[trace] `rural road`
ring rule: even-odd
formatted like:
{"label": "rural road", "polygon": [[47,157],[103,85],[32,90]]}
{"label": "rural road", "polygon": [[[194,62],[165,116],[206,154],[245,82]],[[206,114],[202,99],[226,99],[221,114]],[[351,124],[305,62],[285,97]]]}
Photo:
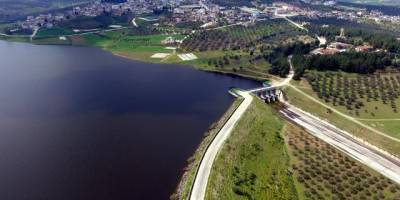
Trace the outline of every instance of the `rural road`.
{"label": "rural road", "polygon": [[250,105],[253,99],[253,97],[249,93],[240,91],[239,93],[244,99],[243,101],[229,119],[218,133],[208,148],[201,162],[196,175],[190,196],[190,200],[204,200],[205,196],[208,180],[211,170],[214,161],[219,151],[228,137],[232,131],[235,125]]}
{"label": "rural road", "polygon": [[138,27],[138,26],[136,22],[136,18],[133,18],[132,21],[131,21],[134,27]]}
{"label": "rural road", "polygon": [[35,37],[39,30],[39,28],[34,28],[33,32],[30,36],[30,40],[32,43],[33,38]]}
{"label": "rural road", "polygon": [[315,98],[311,96],[303,91],[299,89],[295,86],[289,83],[288,86],[295,90],[302,95],[315,102],[315,103],[320,105],[329,109],[333,112],[342,117],[360,126],[377,134],[387,138],[394,141],[399,142],[400,142],[400,139],[393,137],[382,132],[376,129],[361,122],[355,118],[354,118],[339,111],[335,108],[327,105]]}
{"label": "rural road", "polygon": [[[222,147],[224,143],[234,128],[235,125],[239,120],[248,108],[253,100],[253,96],[251,95],[251,91],[239,91],[238,94],[245,99],[243,101],[218,133],[206,151],[202,159],[199,167],[195,176],[193,185],[191,190],[189,194],[190,196],[189,200],[203,200],[205,197],[208,181],[212,166],[215,159],[219,151]],[[257,89],[258,90],[262,89],[265,90],[269,88],[277,87],[281,87],[288,84],[294,75],[293,69],[290,61],[292,56],[289,56],[288,60],[290,64],[291,68],[290,72],[287,78],[281,82],[275,85],[269,87],[265,87]]]}
{"label": "rural road", "polygon": [[318,138],[329,144],[353,158],[364,164],[397,183],[400,184],[400,159],[379,150],[346,132],[337,128],[330,124],[309,114],[304,112],[297,108],[289,104],[285,103],[286,107],[279,111],[286,119],[304,128],[308,132]]}

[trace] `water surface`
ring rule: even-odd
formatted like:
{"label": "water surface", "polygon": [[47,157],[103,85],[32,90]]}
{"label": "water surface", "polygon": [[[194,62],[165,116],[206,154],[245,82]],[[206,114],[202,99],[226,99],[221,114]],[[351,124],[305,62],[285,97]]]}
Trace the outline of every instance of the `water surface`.
{"label": "water surface", "polygon": [[45,199],[58,200],[84,200],[167,199],[175,188],[187,159],[192,154],[199,143],[205,130],[225,112],[232,100],[226,90],[232,86],[247,88],[258,87],[258,83],[235,77],[208,73],[195,70],[189,67],[151,64],[133,61],[114,56],[100,49],[62,46],[38,46],[0,41],[0,200],[41,200]]}

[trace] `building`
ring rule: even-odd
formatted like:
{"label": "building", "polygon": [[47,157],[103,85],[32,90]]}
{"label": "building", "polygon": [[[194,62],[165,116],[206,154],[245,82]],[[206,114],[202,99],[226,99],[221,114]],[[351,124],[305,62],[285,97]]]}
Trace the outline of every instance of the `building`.
{"label": "building", "polygon": [[345,37],[345,32],[344,28],[341,28],[340,31],[340,35],[335,37],[335,40],[338,41],[346,41],[347,39],[346,35]]}
{"label": "building", "polygon": [[373,49],[373,47],[369,45],[364,45],[360,46],[357,46],[355,49],[356,52],[371,52]]}

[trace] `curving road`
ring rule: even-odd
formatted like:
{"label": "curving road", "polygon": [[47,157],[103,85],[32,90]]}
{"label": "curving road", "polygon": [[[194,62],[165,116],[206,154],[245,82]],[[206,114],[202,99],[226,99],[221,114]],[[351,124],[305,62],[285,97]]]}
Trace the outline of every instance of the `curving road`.
{"label": "curving road", "polygon": [[[239,106],[222,128],[218,133],[210,145],[207,149],[202,159],[199,167],[195,176],[194,183],[189,195],[191,200],[204,200],[206,191],[209,177],[213,163],[219,151],[222,147],[227,138],[229,137],[235,125],[239,120],[248,108],[253,100],[253,96],[251,94],[252,91],[239,91],[238,94],[245,99],[243,101]],[[270,88],[281,87],[288,84],[292,78],[293,78],[294,74],[290,60],[292,59],[290,55],[288,59],[291,66],[291,69],[288,77],[281,82],[273,86],[260,88],[258,90],[267,90]]]}
{"label": "curving road", "polygon": [[208,148],[201,162],[194,180],[194,183],[190,195],[190,200],[204,200],[205,196],[208,180],[211,170],[214,161],[219,151],[228,137],[232,131],[235,125],[250,105],[253,99],[253,98],[248,92],[244,92],[240,91],[239,93],[244,99],[243,101],[222,128],[212,142]]}

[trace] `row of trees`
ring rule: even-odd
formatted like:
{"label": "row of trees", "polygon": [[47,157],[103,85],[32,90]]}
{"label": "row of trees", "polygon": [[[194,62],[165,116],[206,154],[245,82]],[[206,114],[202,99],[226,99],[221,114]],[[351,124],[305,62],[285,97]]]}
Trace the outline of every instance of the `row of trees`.
{"label": "row of trees", "polygon": [[244,27],[242,26],[235,26],[224,29],[201,31],[195,34],[191,35],[189,39],[185,40],[182,46],[183,49],[189,51],[198,51],[221,50],[239,50],[255,48],[266,46],[263,44],[280,44],[276,41],[280,41],[284,38],[296,34],[297,30],[292,28],[286,23],[280,20],[272,20],[274,21],[262,22],[258,22],[253,26]]}
{"label": "row of trees", "polygon": [[[370,76],[358,76],[355,78],[351,78],[347,76],[344,76],[340,73],[324,73],[323,75],[320,73],[309,73],[307,76],[307,80],[311,85],[313,90],[317,93],[318,97],[325,100],[325,102],[330,102],[335,106],[344,106],[349,110],[355,109],[355,114],[358,115],[360,114],[358,110],[365,106],[368,102],[382,102],[382,104],[374,104],[377,105],[381,105],[390,106],[395,114],[398,112],[397,107],[397,100],[400,94],[399,88],[400,82],[400,76],[383,76],[379,74]],[[371,110],[365,110],[365,112],[374,115]],[[374,110],[378,110],[377,106]]]}
{"label": "row of trees", "polygon": [[390,180],[375,173],[372,173],[364,167],[352,159],[320,140],[304,132],[293,132],[287,133],[290,152],[294,156],[296,163],[292,165],[294,176],[303,188],[306,199],[325,199],[330,194],[332,199],[396,199],[400,197],[399,191],[400,187]]}
{"label": "row of trees", "polygon": [[339,70],[347,72],[357,73],[364,74],[372,73],[380,69],[384,69],[389,66],[396,65],[391,61],[395,58],[393,55],[386,53],[374,53],[352,52],[346,52],[332,55],[313,55],[305,58],[305,64],[309,69],[326,70],[332,70],[334,71]]}

